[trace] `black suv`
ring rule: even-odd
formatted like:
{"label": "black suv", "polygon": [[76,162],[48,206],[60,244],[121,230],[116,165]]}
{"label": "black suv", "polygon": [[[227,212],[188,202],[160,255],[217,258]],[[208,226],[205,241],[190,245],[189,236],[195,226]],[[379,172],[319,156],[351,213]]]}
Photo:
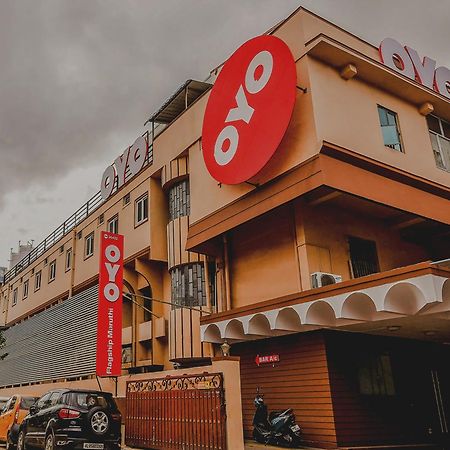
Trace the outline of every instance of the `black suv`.
{"label": "black suv", "polygon": [[38,447],[48,450],[63,449],[106,450],[120,450],[121,432],[121,415],[111,394],[97,391],[60,389],[49,392],[39,399],[35,404],[30,407],[29,413],[24,419],[20,427],[17,444],[18,450],[26,450],[31,447]]}

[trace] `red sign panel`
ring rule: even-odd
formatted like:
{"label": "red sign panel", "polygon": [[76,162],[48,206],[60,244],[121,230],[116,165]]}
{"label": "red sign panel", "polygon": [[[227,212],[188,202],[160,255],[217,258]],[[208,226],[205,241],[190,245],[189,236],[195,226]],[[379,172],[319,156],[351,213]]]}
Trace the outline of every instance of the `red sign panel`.
{"label": "red sign panel", "polygon": [[252,39],[241,46],[227,61],[220,72],[209,97],[203,122],[202,139],[203,156],[208,170],[213,178],[225,184],[237,184],[248,180],[257,174],[267,163],[276,151],[285,133],[292,115],[296,97],[296,69],[293,57],[288,46],[279,38],[265,35]]}
{"label": "red sign panel", "polygon": [[123,236],[108,232],[101,232],[100,255],[99,282],[98,316],[97,335],[96,372],[99,377],[118,376],[121,374],[122,332],[122,300],[123,278]]}
{"label": "red sign panel", "polygon": [[263,356],[257,355],[255,359],[255,361],[258,366],[261,364],[273,363],[281,361],[280,360],[280,358],[278,354],[274,354],[272,355],[267,355]]}

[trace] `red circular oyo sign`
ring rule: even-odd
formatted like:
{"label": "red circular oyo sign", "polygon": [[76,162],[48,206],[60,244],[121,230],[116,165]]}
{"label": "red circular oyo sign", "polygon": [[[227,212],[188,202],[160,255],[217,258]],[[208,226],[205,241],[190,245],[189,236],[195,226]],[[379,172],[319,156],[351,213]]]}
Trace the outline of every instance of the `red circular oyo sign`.
{"label": "red circular oyo sign", "polygon": [[237,49],[224,65],[212,89],[207,105],[203,122],[202,139],[203,154],[206,165],[213,178],[224,184],[237,184],[248,180],[254,176],[266,165],[277,149],[287,129],[294,107],[296,95],[296,70],[294,60],[289,48],[281,39],[273,36],[261,36],[250,40]]}

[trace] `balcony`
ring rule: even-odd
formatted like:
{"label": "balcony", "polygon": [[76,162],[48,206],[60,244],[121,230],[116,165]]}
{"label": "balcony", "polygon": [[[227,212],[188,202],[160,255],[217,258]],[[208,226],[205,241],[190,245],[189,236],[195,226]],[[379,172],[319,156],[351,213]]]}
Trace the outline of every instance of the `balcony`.
{"label": "balcony", "polygon": [[220,343],[226,341],[230,343],[259,339],[319,329],[333,329],[435,341],[443,343],[450,343],[450,265],[448,261],[440,263],[425,262],[318,288],[204,317],[201,320],[201,338],[203,342]]}

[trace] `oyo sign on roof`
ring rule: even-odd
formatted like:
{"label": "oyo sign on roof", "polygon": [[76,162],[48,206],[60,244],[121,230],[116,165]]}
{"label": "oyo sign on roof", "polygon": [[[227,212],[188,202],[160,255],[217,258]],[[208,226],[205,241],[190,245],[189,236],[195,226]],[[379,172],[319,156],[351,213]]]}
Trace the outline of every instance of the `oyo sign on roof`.
{"label": "oyo sign on roof", "polygon": [[449,99],[450,99],[450,71],[447,67],[441,66],[436,68],[436,61],[428,57],[420,58],[417,51],[408,46],[403,46],[393,38],[386,38],[380,44],[379,49],[381,60],[384,64],[399,73],[411,79],[416,81],[426,87],[433,90]]}
{"label": "oyo sign on roof", "polygon": [[263,168],[275,153],[287,129],[294,107],[296,95],[296,73],[295,62],[288,46],[278,37],[264,35],[250,40],[237,49],[224,65],[211,91],[206,108],[203,124],[202,137],[203,154],[206,166],[212,177],[223,184],[237,184],[251,179]]}

